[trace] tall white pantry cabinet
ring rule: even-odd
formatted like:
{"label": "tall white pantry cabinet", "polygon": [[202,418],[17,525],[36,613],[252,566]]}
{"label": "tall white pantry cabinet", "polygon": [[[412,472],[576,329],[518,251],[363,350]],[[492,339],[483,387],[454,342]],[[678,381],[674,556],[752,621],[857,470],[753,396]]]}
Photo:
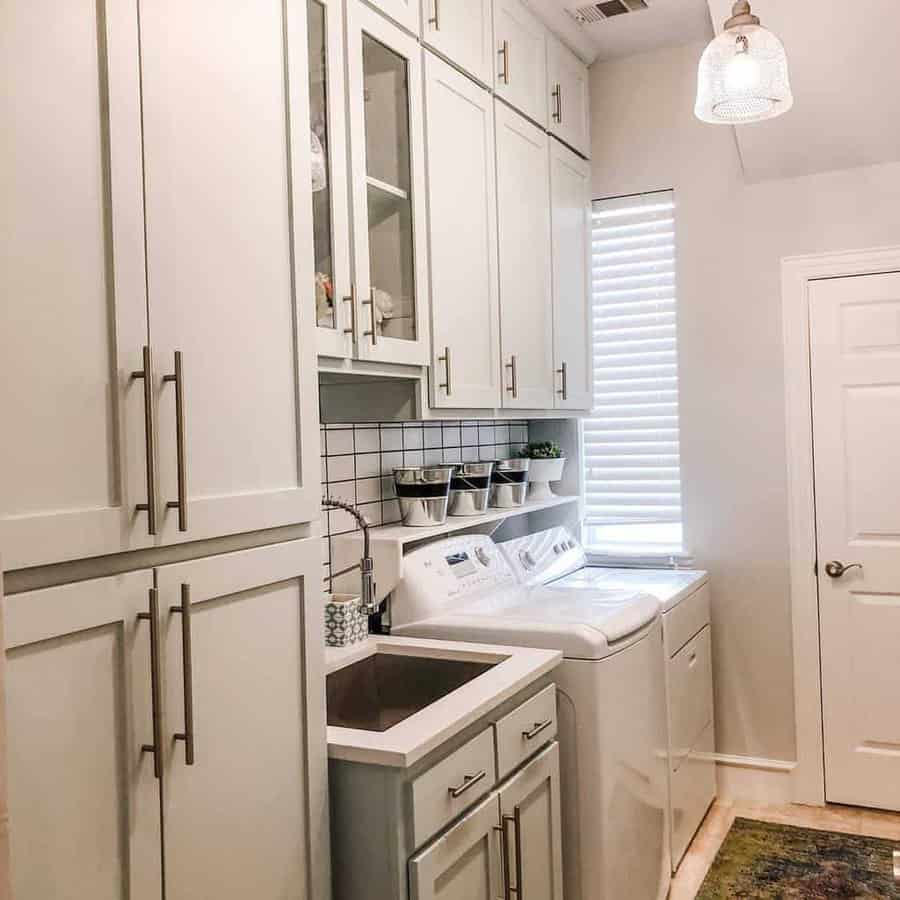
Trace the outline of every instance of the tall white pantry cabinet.
{"label": "tall white pantry cabinet", "polygon": [[[329,891],[321,584],[317,391],[308,86],[307,7],[301,0],[156,0],[138,5],[137,0],[32,0],[4,5],[0,13],[1,141],[0,362],[0,551],[5,572],[77,561],[77,582],[38,567],[31,574],[49,587],[8,589],[3,602],[6,756],[9,815],[10,877],[14,900],[137,900],[268,897],[326,898]],[[238,549],[271,537],[208,541],[290,525],[277,544]],[[0,838],[0,895],[6,897],[3,842]]]}

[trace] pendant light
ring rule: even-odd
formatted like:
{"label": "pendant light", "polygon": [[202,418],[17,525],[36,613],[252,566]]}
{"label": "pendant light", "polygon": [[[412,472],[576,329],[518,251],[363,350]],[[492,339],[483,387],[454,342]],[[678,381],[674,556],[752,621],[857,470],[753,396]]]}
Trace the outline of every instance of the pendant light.
{"label": "pendant light", "polygon": [[761,121],[778,116],[789,110],[793,103],[785,51],[780,39],[760,25],[760,19],[751,13],[750,3],[745,0],[734,2],[731,18],[724,23],[724,31],[710,42],[702,55],[698,69],[698,81],[695,115],[704,122],[733,125]]}

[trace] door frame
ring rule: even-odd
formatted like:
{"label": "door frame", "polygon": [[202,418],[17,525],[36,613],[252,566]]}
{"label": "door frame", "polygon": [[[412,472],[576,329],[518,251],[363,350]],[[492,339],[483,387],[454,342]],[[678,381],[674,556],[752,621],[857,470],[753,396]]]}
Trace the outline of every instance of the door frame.
{"label": "door frame", "polygon": [[786,257],[781,260],[781,278],[785,395],[790,560],[790,581],[797,765],[792,772],[792,797],[795,802],[813,805],[825,805],[824,725],[823,721],[818,582],[814,567],[817,559],[813,456],[811,355],[809,333],[809,281],[900,271],[900,245],[881,248]]}

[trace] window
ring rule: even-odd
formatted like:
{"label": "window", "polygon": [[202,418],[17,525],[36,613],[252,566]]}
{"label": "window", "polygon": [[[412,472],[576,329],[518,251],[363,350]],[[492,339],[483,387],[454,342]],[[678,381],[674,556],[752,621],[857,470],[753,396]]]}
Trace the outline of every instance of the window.
{"label": "window", "polygon": [[675,204],[672,190],[594,201],[592,232],[593,406],[593,415],[583,422],[585,473],[585,543],[594,554],[623,558],[657,558],[683,555],[679,443],[675,252]]}

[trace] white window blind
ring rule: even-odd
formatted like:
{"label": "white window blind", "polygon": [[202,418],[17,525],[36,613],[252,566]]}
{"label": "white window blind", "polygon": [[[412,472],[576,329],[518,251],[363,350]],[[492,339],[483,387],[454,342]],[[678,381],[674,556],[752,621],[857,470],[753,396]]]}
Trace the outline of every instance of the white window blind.
{"label": "white window blind", "polygon": [[594,412],[583,424],[586,494],[584,539],[591,551],[616,557],[662,557],[682,554],[681,501],[679,441],[675,249],[675,207],[672,190],[593,202],[592,248],[593,368]]}

